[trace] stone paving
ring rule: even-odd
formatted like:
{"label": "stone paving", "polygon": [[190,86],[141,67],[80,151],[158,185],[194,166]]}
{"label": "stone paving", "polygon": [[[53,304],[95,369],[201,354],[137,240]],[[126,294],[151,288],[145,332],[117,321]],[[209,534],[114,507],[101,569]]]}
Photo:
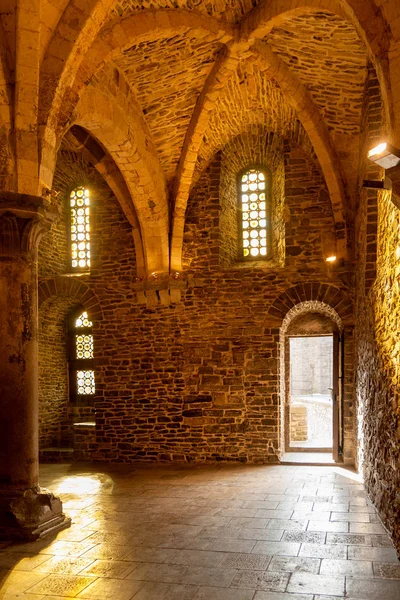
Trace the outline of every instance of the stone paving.
{"label": "stone paving", "polygon": [[400,564],[390,540],[355,473],[338,467],[215,465],[211,466],[141,465],[64,465],[42,465],[41,484],[60,494],[66,511],[72,517],[73,525],[52,539],[16,545],[3,544],[0,553],[0,599],[30,598],[34,600],[79,598],[125,600],[314,600],[400,600]]}

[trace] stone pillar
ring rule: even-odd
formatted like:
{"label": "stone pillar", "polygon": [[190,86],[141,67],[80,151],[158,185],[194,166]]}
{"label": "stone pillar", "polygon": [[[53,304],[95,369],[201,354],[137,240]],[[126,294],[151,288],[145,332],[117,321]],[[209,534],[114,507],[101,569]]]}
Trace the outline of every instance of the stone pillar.
{"label": "stone pillar", "polygon": [[37,296],[37,250],[41,237],[58,217],[58,212],[44,198],[0,191],[0,537],[4,539],[36,539],[69,526],[70,522],[63,513],[60,499],[38,485],[38,319]]}

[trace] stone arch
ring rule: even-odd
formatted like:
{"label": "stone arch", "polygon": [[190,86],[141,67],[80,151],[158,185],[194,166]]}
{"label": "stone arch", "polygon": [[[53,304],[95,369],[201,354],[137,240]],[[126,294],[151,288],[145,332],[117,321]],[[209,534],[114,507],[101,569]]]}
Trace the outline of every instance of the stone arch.
{"label": "stone arch", "polygon": [[[39,398],[40,450],[43,457],[50,458],[59,456],[57,448],[63,448],[74,457],[79,449],[76,444],[76,434],[88,435],[93,443],[95,416],[95,405],[90,403],[79,404],[71,403],[71,376],[76,370],[71,371],[71,350],[69,327],[72,317],[83,310],[87,311],[95,332],[102,318],[102,310],[97,298],[87,285],[80,281],[66,277],[55,277],[50,279],[42,280],[39,286]],[[75,423],[91,421],[90,426],[83,431]]]}
{"label": "stone arch", "polygon": [[121,207],[123,212],[132,228],[132,233],[135,247],[137,276],[144,277],[144,265],[143,246],[139,222],[126,181],[112,157],[105,151],[92,135],[83,128],[78,126],[72,126],[66,135],[68,140],[77,151],[80,151],[106,182],[118,201]]}
{"label": "stone arch", "polygon": [[320,164],[330,193],[330,197],[337,233],[343,236],[338,242],[341,256],[345,255],[347,245],[346,222],[346,196],[341,173],[340,163],[330,137],[329,132],[321,115],[310,94],[293,71],[273,52],[269,50],[268,46],[260,42],[256,42],[251,48],[257,53],[259,60],[265,60],[268,65],[268,74],[275,79],[293,107],[309,137]]}
{"label": "stone arch", "polygon": [[38,290],[38,296],[39,308],[45,302],[50,299],[57,296],[67,296],[76,299],[77,304],[80,303],[89,312],[90,316],[94,321],[98,322],[103,319],[102,309],[99,301],[95,293],[91,290],[87,284],[79,280],[79,278],[57,276],[52,278],[46,278],[39,283]]}
{"label": "stone arch", "polygon": [[282,334],[286,333],[293,320],[306,313],[314,312],[319,313],[329,318],[337,327],[340,332],[343,328],[342,320],[336,310],[324,302],[316,300],[311,300],[309,301],[304,301],[297,304],[290,309],[285,316],[282,322],[281,331]]}
{"label": "stone arch", "polygon": [[56,107],[56,114],[61,108],[63,95],[66,90],[71,87],[78,69],[92,43],[103,25],[114,3],[114,0],[88,0],[83,3],[78,0],[70,0],[55,30],[46,50],[40,69],[39,122],[45,124],[48,118]]}
{"label": "stone arch", "polygon": [[[108,72],[98,85],[86,89],[75,109],[70,125],[78,125],[83,128],[98,140],[114,161],[122,175],[130,193],[140,225],[141,238],[143,245],[144,262],[147,272],[168,271],[169,260],[168,243],[168,204],[165,179],[151,136],[139,105],[128,88],[124,89],[130,93],[124,93],[121,89],[115,90],[115,94],[108,93]],[[56,147],[54,146],[43,159],[41,167],[42,178],[46,179],[50,188],[56,157]]]}
{"label": "stone arch", "polygon": [[[233,27],[214,18],[189,11],[168,9],[148,10],[128,16],[124,19],[113,19],[109,25],[105,25],[107,11],[115,0],[90,0],[83,11],[79,11],[80,19],[76,19],[75,32],[72,41],[63,39],[62,32],[70,5],[65,12],[51,43],[41,69],[40,92],[40,110],[39,121],[43,128],[41,137],[42,149],[42,157],[57,144],[57,140],[60,136],[60,131],[66,124],[83,87],[97,71],[135,41],[160,36],[160,32],[166,36],[181,31],[195,30],[215,36],[215,40],[223,43],[233,37]],[[74,0],[69,5],[76,4]]]}
{"label": "stone arch", "polygon": [[338,288],[330,284],[315,282],[299,283],[279,295],[272,304],[268,311],[268,315],[278,320],[282,323],[289,311],[301,303],[308,302],[313,302],[322,303],[337,313],[343,324],[351,324],[353,319],[353,304],[351,298],[344,292]]}

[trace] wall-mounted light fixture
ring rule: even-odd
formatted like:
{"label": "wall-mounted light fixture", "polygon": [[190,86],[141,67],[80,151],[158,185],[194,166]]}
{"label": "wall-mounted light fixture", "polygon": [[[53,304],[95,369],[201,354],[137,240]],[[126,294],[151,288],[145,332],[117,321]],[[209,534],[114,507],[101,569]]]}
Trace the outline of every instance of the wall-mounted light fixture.
{"label": "wall-mounted light fixture", "polygon": [[331,255],[327,257],[326,257],[325,261],[328,263],[332,263],[336,261],[337,259],[336,255]]}
{"label": "wall-mounted light fixture", "polygon": [[385,178],[382,180],[365,180],[363,183],[363,187],[368,188],[392,190],[392,201],[398,209],[400,206],[400,150],[396,148],[387,142],[383,142],[370,150],[368,153],[368,159],[385,169]]}
{"label": "wall-mounted light fixture", "polygon": [[396,167],[400,164],[400,151],[390,144],[386,142],[384,142],[373,148],[368,152],[368,159],[382,167],[386,170]]}

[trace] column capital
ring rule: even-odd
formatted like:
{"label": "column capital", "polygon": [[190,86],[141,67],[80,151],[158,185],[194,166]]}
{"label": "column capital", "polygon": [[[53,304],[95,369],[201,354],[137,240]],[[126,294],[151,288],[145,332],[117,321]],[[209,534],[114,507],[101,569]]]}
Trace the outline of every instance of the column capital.
{"label": "column capital", "polygon": [[60,212],[58,207],[50,202],[47,198],[30,195],[11,192],[0,192],[0,257],[5,257],[20,256],[37,248],[43,234],[50,229],[51,225],[59,218]]}

